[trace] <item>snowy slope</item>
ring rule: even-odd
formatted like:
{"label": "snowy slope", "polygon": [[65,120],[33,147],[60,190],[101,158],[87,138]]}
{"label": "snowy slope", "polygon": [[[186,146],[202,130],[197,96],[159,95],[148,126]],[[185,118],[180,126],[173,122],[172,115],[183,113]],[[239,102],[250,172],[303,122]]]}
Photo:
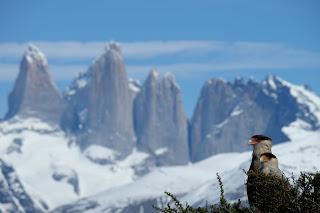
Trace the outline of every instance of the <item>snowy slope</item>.
{"label": "snowy slope", "polygon": [[317,124],[320,124],[320,97],[311,91],[305,88],[305,86],[298,86],[290,83],[281,79],[281,82],[285,85],[290,88],[290,93],[291,91],[292,96],[296,97],[297,101],[302,105],[307,105],[308,108],[310,112],[311,112],[315,115],[318,120],[319,123]]}
{"label": "snowy slope", "polygon": [[[284,128],[284,130],[290,137],[291,141],[273,146],[272,151],[279,159],[279,167],[284,172],[287,177],[291,177],[292,174],[297,176],[303,171],[320,171],[320,132],[304,130],[304,122],[297,121],[288,127]],[[238,163],[233,169],[225,171],[221,174],[227,199],[234,200],[241,199],[246,201],[246,191],[244,185],[246,181],[246,176],[243,171],[243,169],[247,170],[249,168],[251,160],[251,152],[246,152],[246,157],[243,161]],[[212,202],[217,202],[219,198],[219,187],[216,180],[211,180],[204,183],[195,190],[190,192],[181,199],[195,205],[205,205],[205,201]],[[214,157],[210,158],[214,162],[215,155]]]}
{"label": "snowy slope", "polygon": [[46,205],[43,201],[33,194],[29,194],[24,188],[23,184],[20,180],[13,167],[5,162],[0,158],[0,212],[7,213],[39,213],[46,211]]}
{"label": "snowy slope", "polygon": [[109,159],[112,154],[109,150],[105,150],[100,146],[100,152],[92,153],[92,151],[98,147],[90,147],[82,153],[77,145],[75,145],[72,137],[67,136],[57,128],[51,126],[36,119],[26,119],[22,120],[16,118],[0,124],[0,156],[5,160],[13,165],[20,178],[24,181],[27,191],[33,191],[46,201],[50,208],[53,208],[63,204],[71,202],[83,196],[90,196],[108,188],[126,184],[132,182],[136,177],[135,170],[148,156],[147,154],[135,151],[125,159],[119,162],[113,162],[112,164],[104,165],[95,162],[91,159]]}
{"label": "snowy slope", "polygon": [[[164,191],[169,191],[179,196],[180,199],[194,205],[205,205],[206,201],[210,203],[219,201],[219,187],[216,178],[217,171],[222,178],[224,183],[226,198],[232,200],[240,199],[245,199],[245,176],[243,169],[247,170],[251,160],[251,152],[238,153],[220,154],[197,163],[184,166],[158,168],[152,172],[132,183],[122,186],[113,188],[100,193],[94,196],[84,199],[72,204],[58,208],[54,212],[69,212],[73,211],[84,212],[124,212],[128,206],[141,206],[139,211],[143,212],[145,203],[162,205],[164,201],[163,194]],[[285,131],[290,132],[299,132],[299,137],[292,136],[291,142],[284,143],[273,147],[273,152],[279,159],[280,167],[284,173],[290,177],[292,173],[296,175],[301,171],[315,171],[320,170],[320,145],[319,141],[320,137],[320,132],[313,132],[304,130],[301,123],[297,122],[295,124],[286,128]]]}
{"label": "snowy slope", "polygon": [[[73,210],[93,212],[123,212],[130,206],[136,206],[138,210],[154,204],[166,203],[163,192],[168,191],[178,195],[183,200],[195,205],[203,205],[205,201],[214,202],[218,199],[219,193],[216,177],[217,171],[223,177],[227,199],[245,198],[245,175],[242,170],[249,168],[251,152],[237,153],[229,153],[216,155],[197,163],[181,166],[153,168],[151,157],[146,153],[139,152],[135,150],[121,162],[116,160],[119,153],[107,148],[96,145],[89,146],[86,150],[81,151],[75,143],[73,136],[67,135],[57,126],[53,126],[34,118],[23,119],[16,118],[0,123],[0,156],[7,162],[13,165],[27,192],[37,195],[45,201],[51,209],[67,204],[55,210],[58,212],[69,212]],[[279,158],[281,169],[288,175],[297,174],[301,171],[311,171],[320,170],[319,164],[320,160],[320,98],[303,86],[296,86],[277,78],[269,78],[268,83],[275,92],[278,86],[284,85],[288,87],[292,96],[299,102],[301,108],[298,113],[297,120],[281,130],[290,138],[290,142],[274,146],[273,151]],[[70,98],[75,91],[86,87],[86,83],[91,75],[81,75],[69,92]],[[129,85],[134,96],[140,89],[138,84],[131,81]],[[236,108],[231,112],[230,117],[239,116],[242,112],[242,108]],[[159,154],[166,149],[158,149]]]}
{"label": "snowy slope", "polygon": [[303,117],[308,117],[314,122],[314,126],[319,129],[320,125],[320,97],[316,95],[313,91],[311,91],[304,86],[302,85],[295,85],[282,79],[277,77],[276,79],[289,88],[290,90],[291,95],[296,98],[297,101],[300,105],[300,110],[305,113]]}
{"label": "snowy slope", "polygon": [[[216,173],[219,172],[223,179],[227,198],[232,199],[245,198],[245,176],[242,170],[249,167],[251,152],[219,154],[197,163],[184,166],[154,168],[149,174],[148,154],[135,151],[124,160],[119,162],[114,160],[117,153],[112,150],[97,146],[91,146],[82,152],[74,143],[74,138],[66,135],[58,127],[49,125],[35,118],[23,119],[16,118],[11,120],[0,123],[0,156],[12,164],[24,184],[26,191],[33,192],[45,201],[51,209],[68,203],[55,211],[60,212],[69,212],[70,208],[83,211],[89,206],[93,212],[100,212],[104,209],[109,209],[105,212],[115,212],[133,205],[144,208],[153,204],[160,204],[166,202],[163,192],[168,191],[178,195],[183,200],[195,205],[203,205],[205,201],[214,202],[218,199],[219,191],[216,179]],[[279,158],[281,169],[288,175],[292,173],[298,174],[301,170],[311,171],[320,170],[318,163],[320,159],[320,133],[304,120],[299,119],[282,129],[291,141],[273,147],[273,151]],[[317,96],[308,95],[308,91],[303,88],[292,87],[294,96],[300,99],[304,98],[304,103],[318,118],[319,101]],[[137,174],[148,174],[140,178]]]}

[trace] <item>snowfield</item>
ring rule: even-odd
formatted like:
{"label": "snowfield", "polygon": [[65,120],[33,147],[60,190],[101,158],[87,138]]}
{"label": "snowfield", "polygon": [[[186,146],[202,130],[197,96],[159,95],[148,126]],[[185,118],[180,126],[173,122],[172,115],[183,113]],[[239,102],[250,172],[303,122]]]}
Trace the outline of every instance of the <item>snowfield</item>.
{"label": "snowfield", "polygon": [[[162,205],[165,201],[164,191],[168,191],[178,196],[181,200],[193,205],[206,205],[206,202],[211,203],[218,202],[220,193],[216,176],[217,172],[222,178],[227,199],[236,201],[237,199],[246,200],[246,192],[245,188],[246,176],[243,170],[248,170],[251,160],[251,152],[246,152],[242,153],[233,153],[219,154],[197,163],[184,166],[167,167],[157,168],[150,173],[133,182],[119,187],[115,187],[88,198],[82,199],[64,208],[58,208],[53,212],[70,212],[67,210],[77,210],[80,212],[119,212],[129,206],[139,205],[154,199],[157,204]],[[291,126],[286,128],[286,131],[299,131],[299,137],[291,137],[292,141],[273,146],[273,153],[278,156],[280,169],[290,178],[292,174],[297,176],[302,171],[320,171],[320,145],[319,141],[320,137],[320,132],[311,132],[302,128],[304,124],[297,121]],[[298,125],[299,129],[296,129]]]}
{"label": "snowfield", "polygon": [[[245,181],[251,158],[251,151],[227,153],[212,155],[216,153],[247,150],[245,142],[254,134],[267,134],[275,139],[273,153],[278,157],[280,169],[288,176],[297,175],[302,171],[320,171],[320,97],[304,86],[298,86],[271,75],[261,82],[239,78],[233,82],[227,82],[222,79],[213,78],[207,81],[201,91],[192,117],[189,121],[184,111],[181,91],[172,74],[167,73],[162,76],[154,68],[143,84],[133,79],[128,79],[121,49],[117,43],[111,42],[105,46],[105,51],[94,60],[87,71],[78,75],[61,95],[50,76],[47,58],[37,47],[30,45],[23,56],[18,77],[9,96],[8,112],[4,119],[0,121],[0,161],[0,213],[16,206],[11,212],[34,203],[42,208],[55,213],[87,212],[134,213],[153,212],[152,205],[165,205],[168,201],[164,191],[172,192],[181,200],[195,206],[217,203],[220,193],[217,178],[218,172],[224,184],[225,196],[230,201],[241,199],[246,200]],[[158,165],[184,165],[182,166],[160,166]],[[11,168],[9,172],[2,168]],[[11,191],[20,191],[17,195]],[[23,210],[20,212],[35,212]]]}
{"label": "snowfield", "polygon": [[[74,144],[74,139],[65,135],[63,132],[51,126],[36,119],[21,119],[17,118],[8,122],[4,122],[0,124],[0,156],[7,162],[11,163],[14,167],[21,180],[23,181],[28,192],[33,192],[45,200],[51,208],[74,201],[81,197],[95,194],[103,190],[133,182],[136,177],[133,167],[138,165],[149,155],[136,151],[122,161],[116,162],[112,164],[102,165],[94,162],[87,156],[89,153],[91,158],[104,158],[109,159],[113,156],[109,149],[101,148],[95,157],[91,150],[98,149],[97,146],[89,147],[87,152],[82,153],[77,145]],[[77,176],[79,185],[79,193],[74,192],[74,186],[66,180],[74,178],[75,174]],[[64,180],[56,181],[54,177],[58,175],[66,176]]]}
{"label": "snowfield", "polygon": [[[245,188],[246,176],[244,172],[249,168],[251,157],[251,152],[218,154],[199,162],[182,166],[160,167],[155,167],[151,160],[154,156],[135,150],[122,161],[117,160],[118,153],[113,150],[93,144],[82,151],[76,143],[74,136],[67,135],[57,126],[52,125],[35,118],[22,118],[16,117],[0,123],[0,155],[3,160],[13,165],[27,192],[38,200],[43,199],[54,212],[120,212],[130,206],[137,206],[146,212],[145,207],[154,204],[160,205],[167,202],[164,192],[168,191],[176,195],[183,201],[187,201],[192,205],[203,205],[217,202],[219,198],[219,187],[216,176],[218,172],[223,180],[226,198],[230,200],[246,199],[246,192]],[[278,82],[289,87],[292,96],[296,98],[301,105],[301,113],[307,113],[303,116],[298,116],[297,120],[282,129],[290,141],[273,146],[273,153],[278,157],[280,169],[288,176],[297,175],[302,171],[320,171],[320,110],[320,98],[302,86],[296,86],[280,79],[268,78],[269,83],[275,91]],[[166,146],[155,151],[156,155],[161,155],[169,150]],[[237,106],[229,116],[239,116],[242,112]],[[81,88],[86,85],[80,81],[75,83],[75,88]],[[78,78],[84,81],[91,76],[83,75]],[[138,91],[138,86],[131,91]],[[226,120],[218,125],[225,125]],[[206,137],[212,137],[209,133]]]}

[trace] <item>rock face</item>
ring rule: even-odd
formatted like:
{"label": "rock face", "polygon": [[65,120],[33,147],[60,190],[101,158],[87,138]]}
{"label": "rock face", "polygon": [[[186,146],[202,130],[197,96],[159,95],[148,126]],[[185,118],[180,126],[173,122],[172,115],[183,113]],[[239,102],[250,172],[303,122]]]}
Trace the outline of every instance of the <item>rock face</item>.
{"label": "rock face", "polygon": [[313,128],[317,128],[317,121],[308,107],[299,103],[297,98],[292,93],[293,89],[284,81],[273,76],[269,76],[262,84],[249,79],[248,83],[241,79],[237,79],[234,83],[230,83],[217,79],[212,79],[207,81],[203,88],[191,121],[190,143],[191,149],[191,157],[192,161],[198,161],[217,153],[226,152],[243,151],[250,148],[245,144],[249,136],[260,133],[265,134],[273,138],[273,143],[285,142],[288,138],[282,131],[282,128],[288,125],[297,119],[301,119],[310,124]]}
{"label": "rock face", "polygon": [[23,186],[13,168],[2,160],[0,158],[0,212],[11,213],[40,213],[44,211],[39,207],[34,201],[26,192]]}
{"label": "rock face", "polygon": [[60,169],[55,169],[55,170],[52,175],[52,177],[55,181],[60,182],[64,181],[73,187],[73,191],[78,195],[80,194],[80,190],[79,181],[78,175],[76,171],[72,169],[66,170]]}
{"label": "rock face", "polygon": [[79,138],[81,146],[85,147],[92,144],[102,145],[117,151],[124,157],[131,152],[136,143],[136,139],[134,133],[132,113],[132,94],[129,88],[129,84],[125,70],[122,53],[119,46],[114,43],[110,43],[106,48],[105,52],[99,58],[94,61],[86,75],[85,78],[79,78],[77,82],[78,86],[77,90],[70,90],[75,112],[80,130]]}
{"label": "rock face", "polygon": [[15,83],[13,91],[9,94],[9,110],[5,118],[9,119],[15,116],[26,117],[36,117],[50,123],[60,124],[61,116],[66,106],[63,100],[55,86],[49,73],[47,60],[43,53],[36,47],[32,45],[29,45],[27,50],[23,57],[20,66],[20,71]]}
{"label": "rock face", "polygon": [[134,103],[134,114],[135,128],[138,140],[138,148],[143,151],[147,152],[154,156],[158,165],[168,165],[185,164],[189,161],[188,142],[188,124],[186,116],[184,112],[180,91],[172,75],[167,73],[163,78],[155,71],[151,71],[140,92],[137,96]]}
{"label": "rock face", "polygon": [[49,74],[47,61],[43,53],[31,44],[23,57],[20,67],[20,71],[13,90],[9,96],[9,110],[5,118],[9,119],[16,116],[22,119],[29,117],[35,117],[49,123],[60,124],[62,129],[75,135],[76,139],[83,150],[92,145],[100,145],[113,150],[119,156],[115,160],[127,156],[136,145],[139,150],[149,153],[156,165],[177,165],[186,164],[189,160],[198,161],[214,154],[224,152],[243,151],[250,148],[244,145],[251,135],[260,133],[265,134],[273,138],[275,143],[283,142],[288,139],[282,128],[299,119],[303,121],[314,130],[320,128],[320,103],[313,103],[319,98],[314,98],[307,89],[293,85],[278,78],[271,76],[261,83],[252,80],[246,81],[238,79],[231,83],[216,79],[208,80],[202,89],[196,108],[189,124],[184,112],[179,89],[171,75],[160,77],[157,72],[151,72],[143,86],[132,80],[128,80],[121,50],[118,44],[110,43],[106,48],[103,54],[94,61],[86,73],[80,74],[65,93],[63,99],[57,90]]}

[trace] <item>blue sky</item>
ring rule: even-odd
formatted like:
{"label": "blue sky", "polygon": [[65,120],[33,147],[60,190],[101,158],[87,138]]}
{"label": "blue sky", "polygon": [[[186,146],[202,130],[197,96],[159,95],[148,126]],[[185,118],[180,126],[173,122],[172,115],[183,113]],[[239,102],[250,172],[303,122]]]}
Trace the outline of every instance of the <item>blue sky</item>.
{"label": "blue sky", "polygon": [[143,81],[151,68],[156,68],[163,73],[169,71],[174,73],[181,87],[186,111],[191,114],[204,81],[211,77],[220,77],[232,80],[238,76],[247,77],[252,76],[259,80],[263,79],[268,74],[274,74],[298,84],[307,84],[320,95],[320,0],[280,0],[257,1],[253,0],[233,1],[229,0],[191,1],[85,1],[34,1],[0,0],[0,118],[5,114],[7,102],[6,97],[11,89],[19,68],[19,62],[27,44],[31,42],[39,46],[48,57],[50,70],[59,88],[65,88],[78,71],[85,71],[93,59],[103,51],[103,46],[107,41],[114,40],[121,42],[129,76]]}

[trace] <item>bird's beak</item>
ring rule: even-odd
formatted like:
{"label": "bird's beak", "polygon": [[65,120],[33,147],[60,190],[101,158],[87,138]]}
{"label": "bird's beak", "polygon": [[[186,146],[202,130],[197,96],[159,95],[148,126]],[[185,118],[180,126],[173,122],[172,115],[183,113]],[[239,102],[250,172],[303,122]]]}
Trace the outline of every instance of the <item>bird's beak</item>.
{"label": "bird's beak", "polygon": [[258,143],[254,140],[250,139],[248,142],[248,145],[254,145]]}

